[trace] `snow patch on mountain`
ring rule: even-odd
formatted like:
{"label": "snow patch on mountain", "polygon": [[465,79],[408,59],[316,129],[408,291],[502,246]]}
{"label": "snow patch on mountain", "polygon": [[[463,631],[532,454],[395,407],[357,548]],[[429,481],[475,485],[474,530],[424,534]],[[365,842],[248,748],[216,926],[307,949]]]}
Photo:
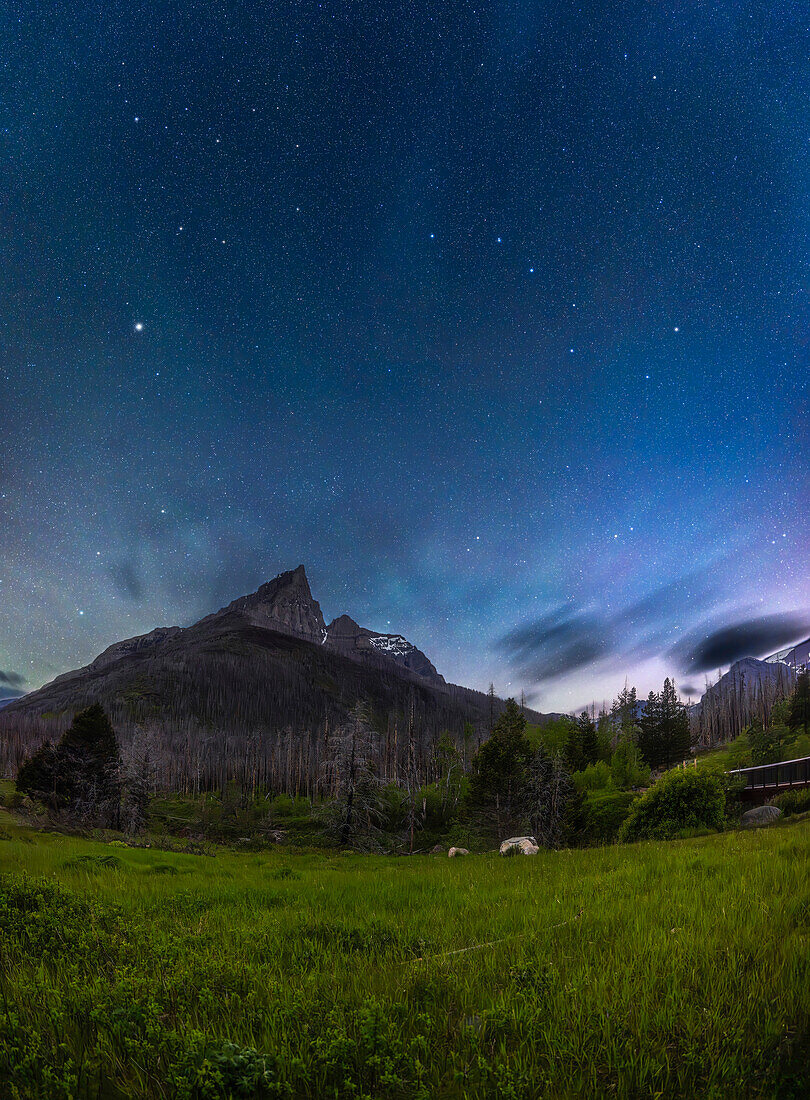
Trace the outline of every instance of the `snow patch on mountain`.
{"label": "snow patch on mountain", "polygon": [[410,643],[401,635],[377,635],[369,637],[369,644],[376,649],[389,655],[403,657],[414,651],[415,647]]}

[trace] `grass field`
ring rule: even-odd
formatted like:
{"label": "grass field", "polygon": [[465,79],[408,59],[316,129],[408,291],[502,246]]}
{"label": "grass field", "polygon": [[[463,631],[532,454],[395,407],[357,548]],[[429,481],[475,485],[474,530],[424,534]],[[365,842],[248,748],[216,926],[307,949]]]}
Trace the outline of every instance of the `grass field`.
{"label": "grass field", "polygon": [[26,831],[5,814],[0,821],[0,951],[0,1096],[62,1097],[488,1097],[595,1096],[806,1097],[810,1085],[810,821],[676,842],[545,853],[535,857],[401,858],[315,853],[185,855]]}

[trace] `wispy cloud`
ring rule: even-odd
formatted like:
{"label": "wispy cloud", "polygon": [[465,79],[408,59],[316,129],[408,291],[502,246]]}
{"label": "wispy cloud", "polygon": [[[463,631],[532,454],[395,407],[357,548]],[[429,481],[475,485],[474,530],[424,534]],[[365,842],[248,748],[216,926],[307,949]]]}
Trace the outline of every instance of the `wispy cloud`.
{"label": "wispy cloud", "polygon": [[693,672],[704,672],[716,669],[747,656],[764,657],[785,646],[807,637],[810,632],[810,611],[776,614],[745,619],[708,632],[700,629],[692,632],[669,652],[679,661],[683,670]]}
{"label": "wispy cloud", "polygon": [[695,618],[711,599],[715,588],[715,572],[709,568],[689,573],[652,591],[642,598],[617,608],[603,607],[583,608],[568,604],[557,606],[538,618],[507,633],[496,644],[515,671],[532,683],[538,684],[562,677],[582,668],[608,662],[612,659],[642,658],[671,649],[673,637]]}
{"label": "wispy cloud", "polygon": [[21,674],[11,671],[6,671],[0,670],[0,688],[21,688],[26,682],[26,678]]}

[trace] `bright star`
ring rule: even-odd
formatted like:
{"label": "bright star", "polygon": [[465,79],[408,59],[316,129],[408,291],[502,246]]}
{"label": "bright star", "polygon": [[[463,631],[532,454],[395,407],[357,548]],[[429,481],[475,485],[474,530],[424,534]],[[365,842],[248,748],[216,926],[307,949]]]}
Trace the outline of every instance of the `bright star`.
{"label": "bright star", "polygon": [[141,322],[136,322],[134,326],[135,332],[139,332],[143,331],[145,325]]}

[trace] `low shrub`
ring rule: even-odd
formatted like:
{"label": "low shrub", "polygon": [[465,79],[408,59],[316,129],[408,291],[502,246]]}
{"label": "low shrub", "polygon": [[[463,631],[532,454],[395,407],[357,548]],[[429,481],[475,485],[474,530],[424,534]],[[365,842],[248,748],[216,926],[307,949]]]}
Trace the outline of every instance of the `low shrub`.
{"label": "low shrub", "polygon": [[273,798],[269,805],[269,810],[271,815],[277,817],[292,817],[295,811],[295,803],[292,797],[286,794],[279,794]]}
{"label": "low shrub", "polygon": [[158,875],[168,875],[173,876],[178,874],[178,870],[177,867],[171,864],[163,863],[155,864],[151,869],[151,874]]}
{"label": "low shrub", "polygon": [[194,1095],[202,1100],[218,1100],[222,1097],[240,1097],[251,1098],[263,1096],[292,1097],[292,1086],[280,1080],[278,1062],[274,1057],[257,1053],[253,1048],[243,1048],[231,1042],[225,1041],[209,1052],[194,1081]]}
{"label": "low shrub", "polygon": [[779,795],[773,800],[773,804],[781,809],[785,816],[802,813],[810,810],[810,788],[789,790]]}
{"label": "low shrub", "polygon": [[724,824],[725,794],[721,778],[706,771],[689,769],[676,769],[664,774],[646,793],[636,800],[627,819],[619,831],[619,839],[625,841],[647,838],[654,839],[672,839],[683,835],[683,831],[700,829],[721,830]]}
{"label": "low shrub", "polygon": [[613,778],[610,765],[604,761],[597,761],[596,763],[589,765],[583,770],[573,773],[571,777],[576,789],[581,792],[613,789]]}
{"label": "low shrub", "polygon": [[0,957],[34,959],[39,963],[68,954],[73,960],[98,954],[100,937],[115,927],[117,918],[114,910],[103,911],[95,901],[89,902],[75,896],[54,883],[40,879],[31,879],[25,876],[3,875],[0,879]]}
{"label": "low shrub", "polygon": [[619,791],[607,789],[591,791],[586,794],[577,808],[571,839],[582,846],[609,844],[616,840],[620,829],[627,818],[631,807],[638,796],[630,791]]}
{"label": "low shrub", "polygon": [[63,866],[67,869],[76,869],[89,871],[104,870],[119,870],[122,865],[121,860],[112,855],[82,855],[66,861]]}

